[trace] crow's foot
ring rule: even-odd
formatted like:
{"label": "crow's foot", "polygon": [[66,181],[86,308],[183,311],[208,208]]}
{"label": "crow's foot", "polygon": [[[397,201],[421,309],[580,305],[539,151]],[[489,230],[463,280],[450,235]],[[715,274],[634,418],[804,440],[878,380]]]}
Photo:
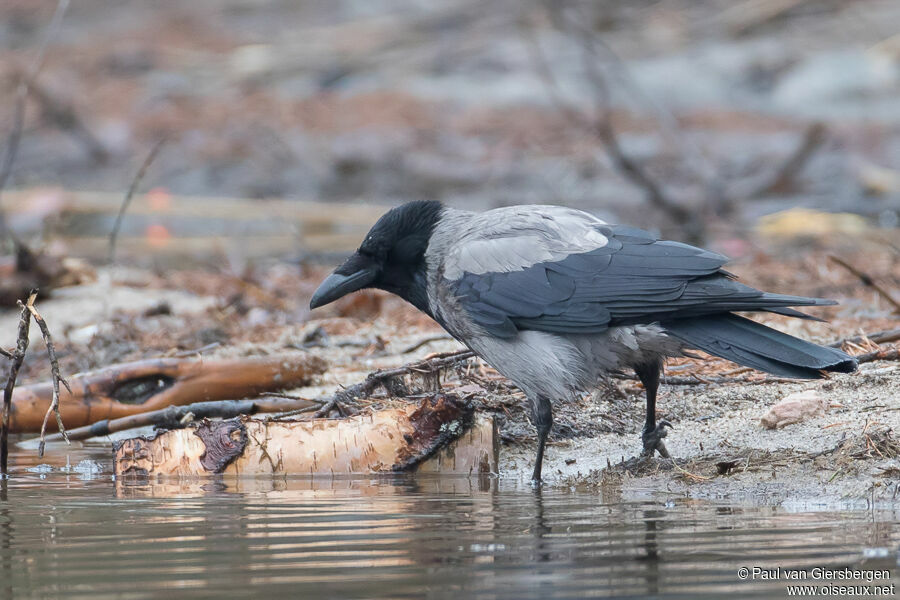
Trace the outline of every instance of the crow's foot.
{"label": "crow's foot", "polygon": [[671,423],[664,419],[658,421],[653,429],[645,429],[642,434],[643,452],[643,456],[653,456],[655,451],[659,453],[663,458],[671,458],[663,442],[663,438],[667,435],[666,427],[672,427]]}

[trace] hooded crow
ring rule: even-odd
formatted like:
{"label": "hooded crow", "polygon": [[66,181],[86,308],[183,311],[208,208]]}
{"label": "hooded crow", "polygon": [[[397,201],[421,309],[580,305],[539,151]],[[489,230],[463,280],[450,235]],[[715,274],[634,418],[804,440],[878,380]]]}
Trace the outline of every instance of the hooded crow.
{"label": "hooded crow", "polygon": [[448,208],[435,201],[417,201],[389,210],[372,228],[356,252],[322,282],[309,303],[314,309],[362,288],[378,288],[398,295],[425,313],[526,393],[539,439],[532,481],[539,484],[545,443],[552,425],[552,404],[596,387],[607,374],[633,369],[646,391],[646,421],[642,433],[643,453],[669,456],[663,441],[670,423],[656,420],[656,396],[664,358],[689,355],[692,348],[781,377],[804,379],[822,378],[825,371],[853,372],[858,363],[842,351],[809,343],[735,314],[739,311],[764,311],[801,318],[814,318],[790,307],[836,304],[829,300],[763,292],[735,281],[736,277],[722,269],[728,258],[716,253],[674,241],[666,241],[638,228],[608,224],[587,212],[556,206],[530,205],[505,207],[479,213]]}

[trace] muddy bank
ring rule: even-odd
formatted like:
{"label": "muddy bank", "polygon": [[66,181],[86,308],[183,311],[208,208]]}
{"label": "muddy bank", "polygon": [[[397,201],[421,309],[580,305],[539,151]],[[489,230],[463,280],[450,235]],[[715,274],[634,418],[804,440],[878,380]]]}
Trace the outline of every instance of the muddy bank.
{"label": "muddy bank", "polygon": [[[552,473],[552,484],[567,486],[609,486],[620,488],[625,496],[662,491],[702,498],[735,497],[771,501],[833,502],[840,499],[869,497],[892,498],[897,494],[900,442],[900,382],[896,365],[868,364],[856,375],[842,375],[820,382],[703,385],[687,387],[663,386],[658,409],[674,426],[665,442],[675,460],[637,459],[643,417],[641,396],[628,395],[626,400],[594,402],[586,417],[601,423],[612,413],[615,420],[626,423],[625,432],[600,433],[594,437],[556,441],[545,456],[545,472]],[[798,390],[819,390],[830,406],[823,414],[780,429],[766,429],[759,420],[778,400]],[[529,448],[508,448],[503,458],[508,475],[524,474],[532,456]]]}

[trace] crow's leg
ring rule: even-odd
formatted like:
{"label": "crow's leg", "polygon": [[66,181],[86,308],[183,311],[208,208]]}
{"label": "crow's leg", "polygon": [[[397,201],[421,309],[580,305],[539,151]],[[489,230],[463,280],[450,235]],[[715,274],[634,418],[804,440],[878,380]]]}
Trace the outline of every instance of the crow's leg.
{"label": "crow's leg", "polygon": [[670,456],[663,442],[663,438],[667,435],[666,427],[671,427],[670,423],[665,420],[656,421],[656,399],[659,383],[662,364],[660,359],[634,367],[635,372],[645,388],[647,401],[646,421],[642,433],[643,455],[652,456],[656,450],[663,458],[669,458]]}
{"label": "crow's leg", "polygon": [[538,447],[532,479],[532,484],[536,486],[541,484],[542,463],[545,445],[553,423],[552,408],[550,401],[547,397],[539,395],[532,402],[532,418],[536,427],[538,435]]}

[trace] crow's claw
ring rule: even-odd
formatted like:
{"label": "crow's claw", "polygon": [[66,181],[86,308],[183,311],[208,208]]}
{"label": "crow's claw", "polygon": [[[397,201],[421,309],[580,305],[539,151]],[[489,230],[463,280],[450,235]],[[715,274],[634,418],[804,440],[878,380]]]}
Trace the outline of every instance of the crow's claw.
{"label": "crow's claw", "polygon": [[667,435],[666,427],[673,428],[672,424],[664,419],[658,421],[653,429],[645,429],[642,434],[643,452],[644,456],[653,456],[654,452],[658,452],[664,458],[671,458],[663,442],[663,438]]}

